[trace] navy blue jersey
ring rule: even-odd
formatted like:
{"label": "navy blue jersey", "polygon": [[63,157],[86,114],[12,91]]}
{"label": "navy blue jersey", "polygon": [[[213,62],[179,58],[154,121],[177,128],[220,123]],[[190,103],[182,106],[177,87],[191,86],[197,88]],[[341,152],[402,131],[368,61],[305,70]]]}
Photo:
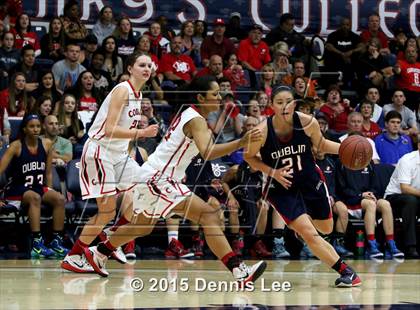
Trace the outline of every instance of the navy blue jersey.
{"label": "navy blue jersey", "polygon": [[[292,185],[288,192],[302,188],[307,184],[311,184],[320,181],[320,175],[317,169],[312,152],[312,143],[310,138],[305,133],[298,114],[294,111],[293,118],[293,130],[287,141],[283,141],[277,136],[273,126],[273,117],[267,118],[267,136],[265,144],[261,148],[260,153],[264,163],[274,169],[287,167],[293,170],[293,174]],[[283,186],[273,179],[269,179],[267,184],[271,184],[270,189],[273,188],[284,190]]]}
{"label": "navy blue jersey", "polygon": [[141,167],[144,163],[144,160],[138,148],[139,147],[135,147],[135,160]]}
{"label": "navy blue jersey", "polygon": [[37,152],[34,154],[30,152],[24,140],[21,140],[21,151],[20,156],[13,158],[6,172],[6,174],[9,180],[6,190],[5,197],[13,197],[23,195],[24,192],[30,189],[35,191],[41,193],[44,186],[45,174],[46,170],[47,154],[45,150],[41,139],[38,139],[38,145]]}

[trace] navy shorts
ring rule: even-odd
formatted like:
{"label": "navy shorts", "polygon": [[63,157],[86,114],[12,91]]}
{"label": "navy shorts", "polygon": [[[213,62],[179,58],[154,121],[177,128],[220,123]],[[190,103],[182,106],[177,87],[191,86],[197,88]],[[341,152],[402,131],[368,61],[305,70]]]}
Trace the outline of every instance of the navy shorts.
{"label": "navy shorts", "polygon": [[285,190],[284,188],[278,188],[281,184],[277,184],[275,188],[271,188],[267,195],[267,199],[270,203],[281,215],[286,223],[288,224],[303,214],[308,214],[312,219],[323,220],[332,218],[332,211],[327,188],[325,183],[321,180],[318,182],[314,182],[317,184],[307,184],[296,189]]}

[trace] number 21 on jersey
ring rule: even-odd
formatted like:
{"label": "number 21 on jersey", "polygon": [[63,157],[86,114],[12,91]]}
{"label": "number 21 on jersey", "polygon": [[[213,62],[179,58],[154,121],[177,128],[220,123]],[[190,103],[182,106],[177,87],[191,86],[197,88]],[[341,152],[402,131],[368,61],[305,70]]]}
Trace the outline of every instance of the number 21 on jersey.
{"label": "number 21 on jersey", "polygon": [[290,173],[293,173],[294,171],[293,159],[296,159],[296,163],[297,171],[301,171],[302,169],[301,161],[301,157],[302,156],[298,155],[295,157],[291,157],[283,158],[281,162],[283,167],[290,171]]}

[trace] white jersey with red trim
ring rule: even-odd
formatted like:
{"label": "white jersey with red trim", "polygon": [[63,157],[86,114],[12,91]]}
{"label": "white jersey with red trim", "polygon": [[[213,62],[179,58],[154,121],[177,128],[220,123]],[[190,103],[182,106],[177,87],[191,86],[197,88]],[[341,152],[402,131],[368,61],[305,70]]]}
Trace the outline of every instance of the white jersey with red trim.
{"label": "white jersey with red trim", "polygon": [[185,171],[193,157],[197,155],[199,151],[193,140],[184,135],[183,126],[192,119],[197,117],[204,118],[192,107],[190,107],[185,110],[173,120],[166,134],[154,152],[148,158],[145,164],[158,171],[160,176],[165,176],[180,182],[185,175]]}
{"label": "white jersey with red trim", "polygon": [[128,102],[125,102],[117,125],[125,129],[137,128],[140,121],[141,107],[141,101],[142,97],[141,92],[136,93],[133,87],[129,81],[125,81],[115,86],[113,89],[104,100],[91,127],[88,132],[89,137],[108,149],[122,152],[128,150],[129,139],[119,139],[105,136],[105,123],[107,119],[109,109],[111,102],[111,95],[118,87],[125,87],[128,92]]}

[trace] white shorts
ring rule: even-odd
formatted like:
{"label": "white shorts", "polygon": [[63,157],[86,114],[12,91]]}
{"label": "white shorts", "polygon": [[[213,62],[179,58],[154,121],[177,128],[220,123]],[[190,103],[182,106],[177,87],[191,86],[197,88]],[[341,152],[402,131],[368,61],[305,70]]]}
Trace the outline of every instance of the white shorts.
{"label": "white shorts", "polygon": [[145,217],[154,218],[167,217],[177,205],[192,195],[192,193],[187,186],[167,176],[162,176],[159,171],[153,168],[146,163],[141,168],[140,178],[134,189],[133,202],[133,211],[138,214],[142,213]]}
{"label": "white shorts", "polygon": [[134,189],[136,176],[141,175],[140,167],[136,161],[129,156],[126,150],[122,150],[119,152],[109,150],[102,145],[93,140],[89,139],[85,144],[80,162],[79,176],[80,180],[80,185],[83,199],[87,199],[113,195],[122,192]]}

